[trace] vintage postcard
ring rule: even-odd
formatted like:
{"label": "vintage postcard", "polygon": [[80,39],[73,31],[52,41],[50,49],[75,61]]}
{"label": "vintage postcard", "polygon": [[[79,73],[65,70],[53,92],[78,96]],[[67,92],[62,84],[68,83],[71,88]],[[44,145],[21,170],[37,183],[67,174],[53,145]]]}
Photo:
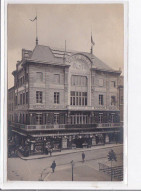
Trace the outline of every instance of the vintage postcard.
{"label": "vintage postcard", "polygon": [[98,4],[7,4],[7,66],[8,76],[7,80],[8,84],[7,93],[7,181],[34,181],[51,182],[55,181],[84,182],[123,182],[124,180],[124,116],[124,19],[124,4],[120,3]]}

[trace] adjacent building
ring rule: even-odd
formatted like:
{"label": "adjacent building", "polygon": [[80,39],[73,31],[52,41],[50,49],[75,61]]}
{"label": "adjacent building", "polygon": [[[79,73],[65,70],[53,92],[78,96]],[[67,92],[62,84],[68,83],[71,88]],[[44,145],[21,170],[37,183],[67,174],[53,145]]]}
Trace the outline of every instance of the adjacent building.
{"label": "adjacent building", "polygon": [[124,121],[124,77],[122,76],[120,76],[118,88],[119,92],[119,103],[120,117],[121,126],[120,135],[120,139],[122,143],[123,141],[123,135]]}
{"label": "adjacent building", "polygon": [[15,92],[15,88],[13,87],[9,89],[8,92],[8,121],[10,122],[14,122],[14,106]]}
{"label": "adjacent building", "polygon": [[9,118],[11,121],[12,135],[17,145],[25,150],[25,146],[29,150],[30,154],[39,153],[43,153],[48,149],[52,148],[53,150],[62,149],[71,149],[77,147],[89,147],[107,143],[116,143],[120,142],[120,122],[119,99],[119,85],[121,72],[114,70],[91,53],[84,52],[66,51],[62,49],[57,49],[37,44],[33,51],[22,49],[22,59],[17,62],[15,71],[13,72],[14,80],[14,87],[8,91],[14,91],[14,114],[9,112]]}
{"label": "adjacent building", "polygon": [[123,122],[124,118],[123,120],[124,116],[123,118],[124,106],[124,77],[122,76],[120,76],[118,88],[119,90],[119,103],[120,117],[120,122],[123,123]]}

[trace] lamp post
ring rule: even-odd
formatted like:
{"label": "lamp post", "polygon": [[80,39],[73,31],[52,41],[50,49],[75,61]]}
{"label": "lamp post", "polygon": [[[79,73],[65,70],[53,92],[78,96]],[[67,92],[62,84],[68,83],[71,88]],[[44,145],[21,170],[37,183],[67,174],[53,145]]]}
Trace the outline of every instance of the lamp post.
{"label": "lamp post", "polygon": [[71,163],[72,167],[72,182],[73,180],[73,169],[74,163],[72,159]]}
{"label": "lamp post", "polygon": [[111,151],[109,151],[108,156],[108,160],[111,161],[111,182],[113,178],[113,170],[112,165],[112,161],[117,161],[116,153],[111,149]]}

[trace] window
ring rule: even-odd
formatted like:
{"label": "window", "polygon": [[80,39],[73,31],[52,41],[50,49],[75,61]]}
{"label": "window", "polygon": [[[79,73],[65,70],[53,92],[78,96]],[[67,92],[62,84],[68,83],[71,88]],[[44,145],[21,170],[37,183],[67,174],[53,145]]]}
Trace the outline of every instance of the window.
{"label": "window", "polygon": [[87,124],[88,122],[88,115],[78,114],[74,114],[76,115],[72,115],[70,116],[71,120],[71,124]]}
{"label": "window", "polygon": [[60,97],[59,92],[54,92],[54,102],[55,104],[59,104],[59,100],[60,102],[59,97]]}
{"label": "window", "polygon": [[21,81],[20,83],[20,78],[18,81],[18,85],[20,88]]}
{"label": "window", "polygon": [[60,74],[54,74],[54,78],[52,79],[54,79],[54,83],[59,84],[60,84]]}
{"label": "window", "polygon": [[87,92],[82,92],[82,101],[83,103],[81,104],[86,106],[87,104]]}
{"label": "window", "polygon": [[29,117],[27,113],[26,115],[26,119],[25,123],[28,124]]}
{"label": "window", "polygon": [[113,112],[111,115],[111,121],[113,124],[115,115]]}
{"label": "window", "polygon": [[76,105],[79,105],[79,96],[78,98],[79,95],[78,94],[80,93],[76,92]]}
{"label": "window", "polygon": [[42,114],[36,114],[36,124],[39,125],[43,124],[42,120],[43,120]]}
{"label": "window", "polygon": [[79,104],[81,107],[81,92],[79,92]]}
{"label": "window", "polygon": [[25,78],[27,82],[28,80],[28,73],[26,73],[26,78]]}
{"label": "window", "polygon": [[20,112],[19,118],[19,122],[22,123],[22,114]]}
{"label": "window", "polygon": [[70,94],[70,105],[76,105],[79,106],[77,105],[82,106],[87,106],[87,92],[79,92],[71,91]]}
{"label": "window", "polygon": [[54,114],[54,124],[59,124],[59,114]]}
{"label": "window", "polygon": [[100,87],[104,86],[104,80],[103,79],[99,79],[99,85]]}
{"label": "window", "polygon": [[111,88],[115,88],[116,86],[116,82],[115,81],[111,81]]}
{"label": "window", "polygon": [[22,86],[22,76],[20,79],[20,86]]}
{"label": "window", "polygon": [[111,96],[111,105],[116,105],[116,97],[115,96]]}
{"label": "window", "polygon": [[81,86],[87,86],[87,78],[85,76],[81,76]]}
{"label": "window", "polygon": [[15,96],[15,105],[17,105],[17,96]]}
{"label": "window", "polygon": [[36,72],[36,73],[37,82],[42,82],[43,80],[43,73],[41,72]]}
{"label": "window", "polygon": [[21,79],[19,79],[18,87],[19,86],[20,88],[21,84]]}
{"label": "window", "polygon": [[23,121],[21,122],[25,123],[24,113],[23,115]]}
{"label": "window", "polygon": [[22,105],[22,94],[20,94],[20,105]]}
{"label": "window", "polygon": [[42,103],[42,97],[43,99],[42,92],[41,91],[36,91],[36,103]]}
{"label": "window", "polygon": [[73,105],[73,103],[75,100],[74,101],[75,97],[75,92],[73,91],[71,91],[70,104]]}
{"label": "window", "polygon": [[23,104],[25,104],[25,93],[23,93]]}
{"label": "window", "polygon": [[26,104],[28,104],[28,92],[26,92]]}
{"label": "window", "polygon": [[99,123],[102,123],[103,121],[103,114],[101,113],[99,113]]}
{"label": "window", "polygon": [[75,85],[75,80],[73,75],[71,78],[71,84],[72,86]]}
{"label": "window", "polygon": [[103,105],[104,103],[103,99],[103,95],[99,95],[99,105]]}
{"label": "window", "polygon": [[94,75],[93,77],[92,75],[92,85],[94,85],[95,79]]}
{"label": "window", "polygon": [[124,104],[123,103],[123,96],[120,96],[120,105]]}
{"label": "window", "polygon": [[22,78],[22,82],[24,85],[25,78],[24,80],[24,75]]}
{"label": "window", "polygon": [[87,86],[87,77],[85,76],[72,75],[71,80],[71,85],[74,86]]}

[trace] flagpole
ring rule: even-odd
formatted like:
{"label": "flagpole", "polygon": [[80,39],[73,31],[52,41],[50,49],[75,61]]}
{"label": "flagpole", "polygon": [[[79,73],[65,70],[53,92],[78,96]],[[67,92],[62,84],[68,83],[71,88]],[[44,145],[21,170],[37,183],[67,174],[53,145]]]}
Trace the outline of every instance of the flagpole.
{"label": "flagpole", "polygon": [[65,49],[63,59],[65,64],[66,60],[66,39],[65,42]]}
{"label": "flagpole", "polygon": [[66,53],[66,39],[65,41],[65,55]]}
{"label": "flagpole", "polygon": [[[92,94],[93,85],[92,72],[92,68],[93,60],[92,62],[93,49],[93,45],[92,32],[92,25],[91,28],[91,56],[90,54],[91,58],[91,92]],[[91,95],[90,97],[92,98]],[[93,119],[92,116],[91,118]],[[92,120],[91,122],[93,122]],[[90,101],[91,103],[91,100]]]}
{"label": "flagpole", "polygon": [[93,50],[92,37],[92,26],[91,28],[91,55],[93,54]]}
{"label": "flagpole", "polygon": [[38,45],[38,41],[37,28],[37,10],[36,12],[36,45]]}

